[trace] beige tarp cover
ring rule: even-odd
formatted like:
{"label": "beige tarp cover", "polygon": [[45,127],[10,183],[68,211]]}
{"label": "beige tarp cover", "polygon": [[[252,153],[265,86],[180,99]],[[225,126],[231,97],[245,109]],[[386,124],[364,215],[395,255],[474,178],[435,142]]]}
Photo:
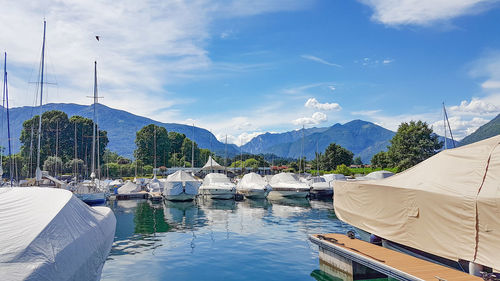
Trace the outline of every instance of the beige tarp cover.
{"label": "beige tarp cover", "polygon": [[226,167],[222,166],[213,159],[211,155],[210,155],[206,163],[202,168],[201,170],[224,170],[225,168]]}
{"label": "beige tarp cover", "polygon": [[500,135],[469,145],[444,151],[399,174],[381,180],[336,182],[334,200],[335,212],[339,219],[359,228],[389,240],[453,260],[461,259],[500,269]]}

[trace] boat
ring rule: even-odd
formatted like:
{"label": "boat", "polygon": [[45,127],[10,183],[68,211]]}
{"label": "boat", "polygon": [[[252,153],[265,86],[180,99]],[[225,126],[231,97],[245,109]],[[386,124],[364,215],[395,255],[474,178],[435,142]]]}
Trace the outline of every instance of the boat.
{"label": "boat", "polygon": [[375,171],[370,173],[365,176],[356,178],[356,180],[377,180],[386,178],[390,177],[394,175],[392,172],[384,170],[379,170],[381,171]]}
{"label": "boat", "polygon": [[497,206],[500,201],[498,178],[500,174],[500,135],[482,141],[452,149],[444,150],[411,168],[393,176],[379,180],[351,181],[337,182],[334,195],[334,206],[337,217],[344,222],[391,242],[455,262],[468,261],[470,272],[475,273],[490,268],[497,273],[500,268],[500,230],[500,219]]}
{"label": "boat", "polygon": [[308,183],[310,187],[310,192],[312,197],[332,197],[333,195],[334,189],[333,191],[333,186],[322,177],[318,176],[309,178]]}
{"label": "boat", "polygon": [[116,219],[111,209],[107,207],[91,207],[76,198],[71,192],[62,189],[33,187],[27,188],[19,187],[15,188],[0,188],[0,230],[2,234],[0,240],[0,280],[99,280],[104,263],[108,256],[113,242],[115,233]]}
{"label": "boat", "polygon": [[257,174],[252,172],[243,176],[243,177],[238,183],[236,188],[237,192],[243,194],[245,197],[253,199],[262,199],[267,197],[269,193],[272,189],[270,185],[266,182],[264,178]]}
{"label": "boat", "polygon": [[162,192],[165,198],[165,199],[173,201],[189,201],[194,199],[198,194],[198,190],[200,186],[200,182],[189,174],[181,170],[177,170],[174,174],[169,175],[164,183],[164,187]]}
{"label": "boat", "polygon": [[213,199],[233,199],[235,195],[236,191],[236,186],[229,179],[226,175],[218,173],[211,173],[206,175],[204,179],[202,184],[199,189],[199,195],[207,197]]}
{"label": "boat", "polygon": [[271,178],[270,183],[272,190],[269,195],[269,197],[294,197],[303,198],[308,196],[310,191],[309,186],[305,183],[300,182],[293,173],[280,173],[275,175]]}

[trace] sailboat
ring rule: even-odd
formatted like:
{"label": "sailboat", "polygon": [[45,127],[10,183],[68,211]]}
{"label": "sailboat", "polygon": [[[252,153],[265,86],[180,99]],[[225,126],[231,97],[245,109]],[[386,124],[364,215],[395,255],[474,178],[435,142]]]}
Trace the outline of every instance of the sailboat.
{"label": "sailboat", "polygon": [[[12,160],[11,145],[10,126],[9,109],[8,96],[7,73],[6,67],[7,59],[7,54],[5,51],[4,62],[4,72],[3,89],[3,93],[2,110],[6,110],[7,123],[7,127],[9,159],[9,173],[10,179],[8,185],[13,186],[13,169]],[[2,165],[3,161],[3,153],[0,153],[0,179],[2,179],[3,173],[3,169]],[[2,111],[1,125],[1,131],[3,135],[3,126],[4,122],[3,117],[4,116]],[[0,187],[3,183],[3,180],[0,181]],[[3,143],[3,137],[2,139],[2,145]]]}
{"label": "sailboat", "polygon": [[[94,79],[93,112],[93,130],[92,141],[91,176],[90,174],[91,179],[89,182],[85,182],[80,184],[77,184],[73,191],[76,196],[83,201],[88,204],[94,205],[95,204],[105,204],[107,197],[107,193],[101,185],[100,178],[96,178],[96,171],[95,167],[96,161],[96,149],[98,150],[100,148],[96,148],[96,138],[100,138],[96,134],[97,125],[96,120],[96,105],[98,101],[97,88],[97,63],[95,60],[94,65]],[[97,173],[100,175],[100,172]]]}
{"label": "sailboat", "polygon": [[[106,207],[90,207],[79,200],[68,190],[53,188],[14,188],[0,188],[0,233],[0,280],[99,280],[103,266],[111,248],[114,238],[116,223],[116,219],[111,209]],[[44,38],[42,50],[42,59],[44,54],[46,24],[44,20]],[[38,166],[38,182],[42,179],[41,171]]]}

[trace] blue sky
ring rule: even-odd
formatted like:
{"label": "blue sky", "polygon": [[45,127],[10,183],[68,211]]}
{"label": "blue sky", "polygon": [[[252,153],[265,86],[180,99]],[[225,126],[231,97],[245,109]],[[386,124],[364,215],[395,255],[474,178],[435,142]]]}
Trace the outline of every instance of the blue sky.
{"label": "blue sky", "polygon": [[[98,59],[100,90],[104,104],[165,122],[192,123],[211,130],[221,139],[227,134],[230,141],[238,145],[263,132],[281,132],[307,126],[327,126],[356,119],[371,121],[393,130],[403,121],[422,119],[432,124],[438,133],[442,132],[441,102],[446,102],[454,134],[460,139],[500,113],[500,5],[499,1],[403,0],[322,1],[318,0],[238,1],[153,1],[146,2],[132,1],[74,1],[6,2],[1,5],[11,12],[0,19],[4,32],[0,36],[0,47],[9,52],[9,62],[12,103],[17,106],[34,104],[35,90],[31,82],[38,66],[43,16],[48,20],[48,64],[49,80],[57,82],[57,86],[49,88],[46,102],[72,102],[86,104],[90,102],[86,97],[92,91],[92,60]],[[102,36],[99,43],[93,39],[94,34]]]}

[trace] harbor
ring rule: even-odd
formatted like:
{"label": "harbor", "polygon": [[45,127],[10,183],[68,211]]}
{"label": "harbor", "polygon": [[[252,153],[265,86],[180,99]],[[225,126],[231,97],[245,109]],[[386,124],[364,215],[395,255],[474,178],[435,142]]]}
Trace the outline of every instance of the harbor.
{"label": "harbor", "polygon": [[245,0],[55,1],[0,1],[4,12],[0,20],[0,69],[2,85],[0,112],[0,281],[198,280],[433,281],[500,281],[500,44],[500,23],[500,1],[481,0],[469,1],[360,0],[354,1],[294,0]]}

